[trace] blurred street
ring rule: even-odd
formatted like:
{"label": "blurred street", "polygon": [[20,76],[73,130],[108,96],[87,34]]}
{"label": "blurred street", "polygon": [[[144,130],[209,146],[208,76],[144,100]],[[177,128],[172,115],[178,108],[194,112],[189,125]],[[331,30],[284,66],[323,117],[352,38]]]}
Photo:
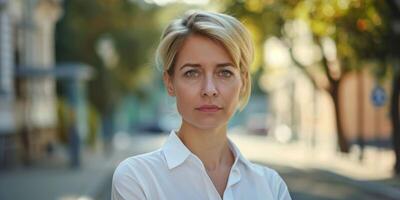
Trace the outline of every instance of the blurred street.
{"label": "blurred street", "polygon": [[[29,168],[22,168],[0,173],[0,199],[7,199],[20,200],[24,199],[87,200],[96,199],[105,200],[110,198],[111,176],[118,163],[128,156],[153,150],[161,146],[166,138],[166,134],[139,134],[132,136],[121,133],[116,135],[114,142],[116,146],[115,153],[107,157],[86,150],[81,168],[73,169],[52,165]],[[287,183],[293,199],[300,200],[315,200],[355,199],[372,200],[376,199],[383,200],[391,200],[400,199],[400,187],[392,187],[387,184],[383,184],[378,181],[360,180],[354,177],[337,174],[333,168],[329,169],[324,167],[307,167],[305,163],[309,162],[305,158],[301,159],[286,155],[294,155],[301,153],[295,144],[282,145],[263,136],[234,133],[230,136],[239,147],[245,156],[255,162],[266,165],[278,171]],[[345,168],[343,159],[341,165],[338,158],[330,157],[332,161],[337,160],[333,166]],[[374,171],[370,171],[370,176],[379,176]]]}
{"label": "blurred street", "polygon": [[157,149],[163,144],[169,131],[181,127],[182,117],[177,108],[176,98],[168,95],[163,80],[165,70],[155,62],[157,46],[164,28],[174,19],[179,18],[190,10],[202,10],[229,14],[241,21],[249,32],[254,42],[254,61],[248,67],[251,77],[251,90],[248,105],[241,112],[237,112],[228,122],[228,135],[250,161],[276,169],[286,181],[293,199],[349,200],[400,199],[400,45],[400,0],[367,1],[361,0],[295,0],[278,1],[274,0],[224,0],[220,1],[198,0],[94,0],[90,1],[72,0],[0,0],[0,200],[110,200],[112,175],[117,165],[125,158]]}

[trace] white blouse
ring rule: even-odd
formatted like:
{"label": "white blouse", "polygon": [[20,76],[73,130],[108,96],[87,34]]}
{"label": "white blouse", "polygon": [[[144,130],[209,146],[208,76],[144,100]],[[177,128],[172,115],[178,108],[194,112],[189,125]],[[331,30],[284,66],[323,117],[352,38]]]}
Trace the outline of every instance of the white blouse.
{"label": "white blouse", "polygon": [[[186,147],[173,130],[162,148],[153,152],[131,157],[121,162],[115,171],[113,176],[112,187],[112,200],[221,200],[220,196],[208,175],[201,160]],[[291,200],[291,198],[286,185],[277,172],[270,168],[251,163],[243,157],[237,147],[229,140],[230,147],[235,157],[235,160],[230,172],[226,188],[223,195],[223,200]]]}

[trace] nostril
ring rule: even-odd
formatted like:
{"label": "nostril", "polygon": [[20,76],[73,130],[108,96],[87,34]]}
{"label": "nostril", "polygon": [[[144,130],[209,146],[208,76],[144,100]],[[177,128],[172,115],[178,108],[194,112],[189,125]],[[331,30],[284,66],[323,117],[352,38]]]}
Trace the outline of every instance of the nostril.
{"label": "nostril", "polygon": [[202,92],[202,96],[211,96],[216,97],[218,94],[218,92],[214,90],[215,91],[206,91]]}

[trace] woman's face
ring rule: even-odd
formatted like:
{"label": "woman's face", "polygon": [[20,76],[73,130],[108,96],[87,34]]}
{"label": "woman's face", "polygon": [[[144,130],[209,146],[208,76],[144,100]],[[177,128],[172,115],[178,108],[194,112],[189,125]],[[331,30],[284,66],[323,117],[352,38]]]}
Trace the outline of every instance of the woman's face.
{"label": "woman's face", "polygon": [[194,34],[188,37],[183,44],[177,55],[174,67],[174,74],[171,76],[164,72],[164,79],[169,95],[176,96],[177,108],[183,120],[183,123],[201,129],[207,129],[220,128],[227,125],[228,121],[235,112],[239,102],[239,96],[243,85],[239,68],[235,67],[228,53],[223,46],[219,43],[206,37]]}

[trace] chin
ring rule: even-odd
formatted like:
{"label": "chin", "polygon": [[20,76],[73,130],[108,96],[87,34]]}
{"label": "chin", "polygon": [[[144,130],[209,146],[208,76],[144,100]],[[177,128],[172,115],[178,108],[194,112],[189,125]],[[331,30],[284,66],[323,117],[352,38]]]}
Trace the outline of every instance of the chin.
{"label": "chin", "polygon": [[210,130],[220,128],[226,126],[227,122],[228,121],[222,120],[224,121],[215,120],[215,119],[213,120],[199,120],[195,122],[197,123],[191,123],[192,125],[193,126],[199,129],[206,130]]}

